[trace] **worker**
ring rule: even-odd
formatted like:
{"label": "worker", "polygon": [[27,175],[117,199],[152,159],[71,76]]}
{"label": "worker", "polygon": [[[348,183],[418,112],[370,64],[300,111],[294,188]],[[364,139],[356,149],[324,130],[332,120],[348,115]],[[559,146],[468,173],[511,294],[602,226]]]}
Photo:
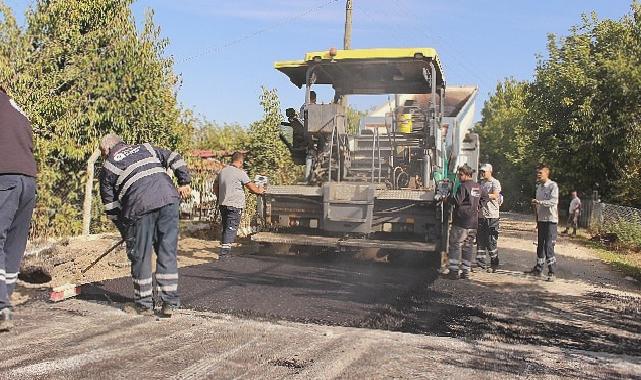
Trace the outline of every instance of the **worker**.
{"label": "worker", "polygon": [[482,196],[480,185],[472,180],[473,172],[471,168],[467,165],[463,165],[457,169],[457,176],[460,181],[460,185],[455,193],[448,202],[451,202],[454,206],[452,224],[449,239],[449,269],[448,278],[453,279],[469,279],[473,255],[473,247],[476,236],[478,226],[479,210],[481,202],[485,200]]}
{"label": "worker", "polygon": [[214,184],[214,193],[216,194],[222,221],[221,244],[219,254],[221,258],[231,253],[231,247],[235,240],[237,232],[246,203],[244,188],[257,195],[262,195],[265,191],[264,187],[260,187],[250,180],[246,172],[242,169],[244,164],[244,154],[240,152],[234,152],[232,156],[232,163],[220,171]]}
{"label": "worker", "polygon": [[[145,315],[153,315],[155,306],[153,301],[152,250],[157,254],[155,278],[157,295],[162,302],[161,315],[169,318],[180,304],[178,291],[177,250],[180,197],[187,198],[190,193],[190,175],[185,161],[176,152],[153,146],[149,143],[134,145],[125,144],[118,135],[108,134],[100,141],[100,149],[105,161],[100,176],[100,193],[108,217],[113,220],[125,239],[127,246],[127,254],[131,262],[131,271],[134,289],[134,306],[125,306],[125,311]],[[172,169],[179,186],[177,191],[168,173],[168,169]]]}
{"label": "worker", "polygon": [[488,265],[487,256],[489,256],[489,268],[494,273],[499,265],[498,247],[497,249],[499,233],[499,218],[500,214],[499,210],[501,202],[501,186],[500,181],[493,177],[493,168],[491,164],[485,164],[480,167],[479,172],[481,179],[480,185],[482,193],[487,197],[487,202],[483,202],[479,215],[477,241],[477,262],[478,266],[488,270]]}
{"label": "worker", "polygon": [[9,96],[3,87],[0,87],[0,331],[9,331],[13,326],[13,309],[10,299],[15,288],[19,270],[26,246],[35,201],[36,185],[36,163],[33,153],[32,130],[30,122],[23,111]]}
{"label": "worker", "polygon": [[[309,104],[316,104],[317,100],[317,96],[315,91],[311,90],[313,91],[310,91],[309,100]],[[304,111],[307,104],[308,103],[306,103],[301,106],[299,116],[302,121],[305,117]]]}
{"label": "worker", "polygon": [[559,190],[556,182],[550,180],[550,168],[546,165],[541,165],[537,170],[537,177],[536,198],[531,201],[536,210],[538,235],[537,258],[537,264],[530,270],[525,273],[539,277],[543,276],[544,267],[547,263],[548,271],[547,281],[555,281],[556,259],[554,251],[557,237],[558,209]]}
{"label": "worker", "polygon": [[[305,161],[304,177],[305,181],[311,181],[312,171],[314,163],[315,158],[315,154],[314,149],[310,149],[310,145],[313,146],[313,142],[311,145],[309,140],[312,137],[305,137],[305,142],[307,145],[307,150],[306,154]],[[309,96],[309,104],[316,104],[317,100],[316,92],[312,90]],[[302,104],[299,117],[305,126],[305,122],[304,120],[306,117],[305,112],[306,104]]]}
{"label": "worker", "polygon": [[571,191],[571,200],[568,212],[568,217],[566,227],[562,234],[568,234],[570,226],[573,230],[572,237],[576,237],[578,225],[579,218],[581,210],[581,201],[578,196],[577,191]]}

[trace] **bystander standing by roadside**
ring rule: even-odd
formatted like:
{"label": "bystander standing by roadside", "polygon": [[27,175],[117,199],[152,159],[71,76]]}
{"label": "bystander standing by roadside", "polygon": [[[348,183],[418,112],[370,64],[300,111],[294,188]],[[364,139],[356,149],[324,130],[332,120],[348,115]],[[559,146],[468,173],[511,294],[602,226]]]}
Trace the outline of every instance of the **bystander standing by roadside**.
{"label": "bystander standing by roadside", "polygon": [[568,212],[568,217],[566,227],[562,233],[567,234],[570,228],[574,228],[573,229],[572,237],[576,237],[579,219],[581,211],[581,201],[578,196],[577,191],[571,191],[571,200]]}
{"label": "bystander standing by roadside", "polygon": [[548,166],[541,164],[537,170],[537,176],[536,199],[532,199],[532,203],[536,209],[538,237],[537,256],[537,263],[531,270],[525,273],[537,276],[543,276],[544,267],[547,263],[548,273],[547,281],[555,281],[556,264],[555,247],[557,236],[559,191],[557,183],[550,179],[550,170]]}

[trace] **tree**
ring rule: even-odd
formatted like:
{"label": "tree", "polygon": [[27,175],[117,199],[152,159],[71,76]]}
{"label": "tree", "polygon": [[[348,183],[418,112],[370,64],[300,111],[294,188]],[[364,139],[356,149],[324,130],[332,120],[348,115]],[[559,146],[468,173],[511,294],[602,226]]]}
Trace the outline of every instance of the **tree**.
{"label": "tree", "polygon": [[249,136],[250,138],[248,148],[249,153],[250,171],[253,174],[267,175],[270,179],[270,183],[275,184],[283,184],[292,183],[301,173],[294,164],[291,158],[290,153],[284,143],[279,139],[280,127],[283,118],[280,112],[280,102],[276,90],[269,90],[263,87],[260,97],[260,103],[264,109],[264,115],[261,120],[253,123],[250,128]]}
{"label": "tree", "polygon": [[1,62],[10,62],[9,68],[3,64],[0,74],[13,96],[26,112],[33,124],[36,156],[39,168],[39,198],[35,215],[36,229],[54,235],[77,232],[80,228],[79,207],[86,159],[96,147],[100,137],[109,132],[119,133],[128,142],[148,141],[172,148],[185,146],[190,126],[184,124],[176,99],[177,78],[173,72],[171,59],[165,57],[163,52],[168,42],[159,37],[160,30],[154,25],[151,12],[147,13],[142,30],[138,32],[130,7],[133,0],[37,0],[27,12],[25,29],[17,32],[4,4],[1,9],[5,13],[2,40],[17,40],[16,49],[8,54],[4,45]]}
{"label": "tree", "polygon": [[367,115],[367,112],[358,110],[359,109],[354,108],[348,105],[345,111],[346,115],[347,123],[347,133],[352,134],[356,134],[360,128],[360,120]]}
{"label": "tree", "polygon": [[541,158],[549,162],[557,169],[555,174],[566,192],[575,187],[584,190],[599,189],[605,199],[641,206],[641,195],[634,189],[638,188],[640,172],[638,162],[641,157],[641,124],[641,111],[638,106],[641,102],[641,7],[635,1],[632,5],[632,12],[619,21],[611,20],[598,20],[595,14],[584,16],[580,25],[572,28],[569,36],[558,39],[550,34],[548,45],[549,58],[539,60],[536,71],[536,77],[528,99],[530,103],[530,127],[539,134],[539,145],[547,148],[542,151]]}
{"label": "tree", "polygon": [[[641,5],[635,1],[631,7],[631,12],[620,20],[599,20],[595,14],[583,17],[580,24],[571,28],[569,35],[561,38],[552,35],[548,36],[548,56],[538,58],[534,80],[524,85],[524,91],[513,91],[506,87],[500,87],[485,106],[481,123],[482,149],[493,154],[492,159],[499,161],[506,160],[513,166],[510,171],[526,182],[525,173],[537,162],[547,162],[552,168],[554,177],[565,194],[574,189],[587,193],[598,189],[603,199],[641,207],[641,195],[639,191],[641,167],[638,163],[641,159],[641,102]],[[522,100],[514,101],[510,94],[521,94]]]}
{"label": "tree", "polygon": [[227,124],[220,126],[215,122],[202,119],[196,120],[192,139],[192,148],[200,149],[222,150],[229,151],[246,150],[250,140],[248,130],[237,123]]}
{"label": "tree", "polygon": [[536,159],[532,147],[536,137],[525,127],[527,115],[526,100],[529,84],[526,82],[508,79],[498,83],[494,94],[486,101],[482,110],[482,120],[474,129],[479,135],[481,143],[481,162],[490,162],[493,166],[495,175],[500,178],[505,196],[506,208],[520,210],[529,210],[529,204],[534,186],[534,170]]}

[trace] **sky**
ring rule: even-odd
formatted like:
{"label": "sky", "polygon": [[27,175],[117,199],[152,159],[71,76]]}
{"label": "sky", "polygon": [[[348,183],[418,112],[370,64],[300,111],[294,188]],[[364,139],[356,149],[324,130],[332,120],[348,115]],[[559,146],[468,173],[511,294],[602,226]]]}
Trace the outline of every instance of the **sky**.
{"label": "sky", "polygon": [[[179,101],[197,114],[218,123],[239,123],[245,126],[261,118],[262,110],[258,100],[261,86],[278,90],[283,107],[300,107],[304,100],[304,92],[289,82],[288,78],[273,68],[274,60],[302,59],[307,51],[325,50],[333,47],[342,48],[345,16],[345,0],[136,0],[133,6],[134,15],[139,23],[150,8],[154,10],[154,21],[170,44],[165,53],[175,59],[174,67],[182,82],[178,92]],[[538,54],[545,54],[548,33],[567,34],[570,27],[579,23],[582,14],[596,11],[599,17],[618,19],[629,12],[631,0],[453,0],[445,1],[423,0],[354,0],[352,48],[401,47],[435,47],[444,67],[448,84],[476,84],[479,88],[476,119],[480,119],[480,109],[500,80],[509,77],[526,80],[532,78]],[[361,96],[350,98],[350,104],[365,110],[381,102],[380,98]],[[24,22],[23,11],[31,4],[32,0],[4,0],[14,11],[20,22]],[[330,92],[319,91],[319,100],[331,101]]]}

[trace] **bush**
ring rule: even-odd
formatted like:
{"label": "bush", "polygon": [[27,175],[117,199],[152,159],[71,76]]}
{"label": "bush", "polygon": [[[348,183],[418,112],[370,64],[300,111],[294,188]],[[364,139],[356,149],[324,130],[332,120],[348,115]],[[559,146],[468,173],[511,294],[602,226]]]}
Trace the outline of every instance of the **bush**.
{"label": "bush", "polygon": [[604,232],[615,234],[617,238],[616,244],[622,247],[637,250],[641,250],[641,224],[635,223],[633,222],[622,221],[609,225],[605,228],[603,228]]}

